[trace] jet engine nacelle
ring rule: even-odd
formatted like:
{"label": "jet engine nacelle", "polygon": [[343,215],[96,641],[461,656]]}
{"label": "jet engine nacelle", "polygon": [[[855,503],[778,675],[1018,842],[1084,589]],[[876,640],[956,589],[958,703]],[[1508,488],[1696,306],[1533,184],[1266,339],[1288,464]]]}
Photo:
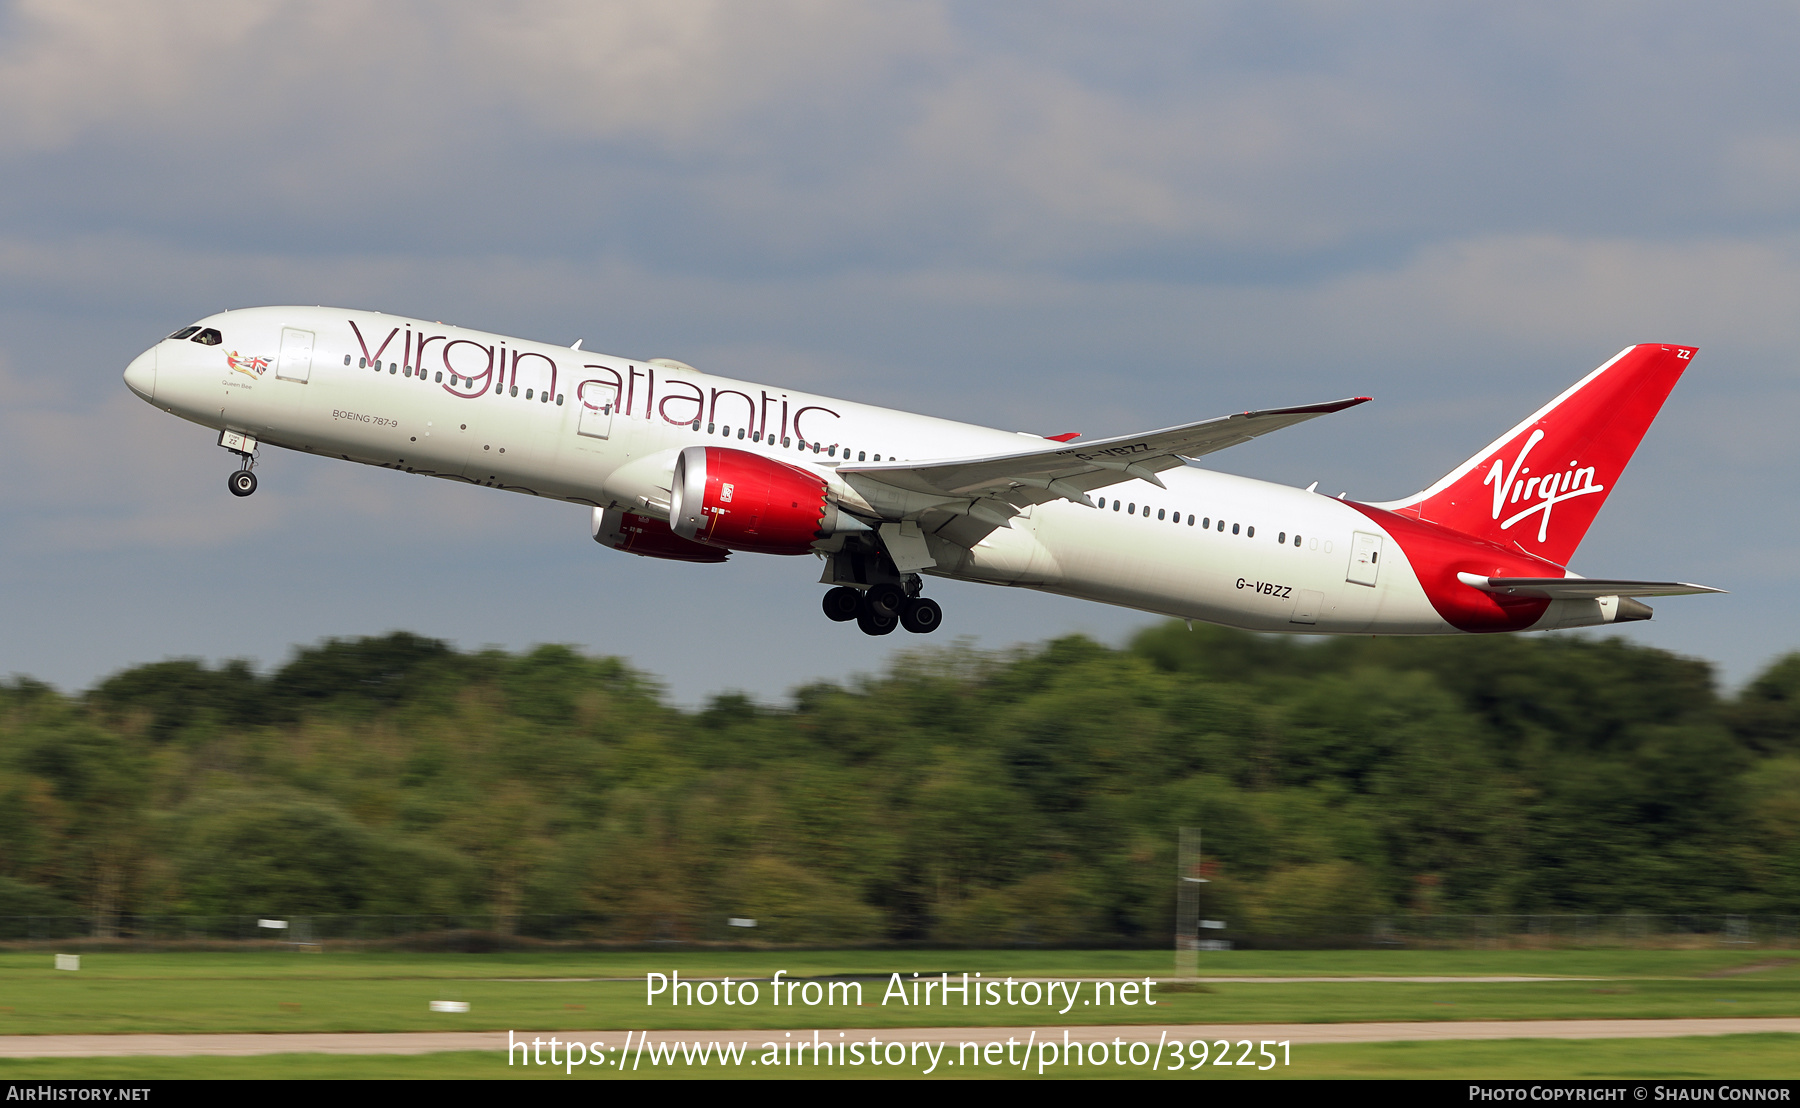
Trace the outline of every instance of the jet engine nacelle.
{"label": "jet engine nacelle", "polygon": [[596,542],[615,549],[643,556],[691,562],[722,562],[727,560],[729,552],[718,547],[690,541],[675,534],[665,521],[620,510],[595,508],[593,515],[593,536]]}
{"label": "jet engine nacelle", "polygon": [[[682,450],[676,461],[670,506],[671,528],[676,536],[716,547],[771,554],[805,554],[813,551],[814,543],[840,528],[840,515],[827,499],[827,481],[814,473],[746,451],[729,448],[694,446]],[[867,530],[866,525],[843,516],[848,529]]]}

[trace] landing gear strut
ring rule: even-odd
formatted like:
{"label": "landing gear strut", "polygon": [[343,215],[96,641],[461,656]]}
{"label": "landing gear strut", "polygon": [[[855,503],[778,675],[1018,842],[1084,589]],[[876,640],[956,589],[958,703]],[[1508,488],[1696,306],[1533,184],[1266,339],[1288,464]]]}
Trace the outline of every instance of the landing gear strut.
{"label": "landing gear strut", "polygon": [[861,631],[869,635],[887,635],[900,626],[911,633],[923,634],[935,631],[942,622],[942,609],[935,601],[916,595],[909,596],[906,589],[892,583],[881,583],[862,590],[847,586],[834,587],[825,594],[822,606],[826,617],[836,622],[855,621]]}

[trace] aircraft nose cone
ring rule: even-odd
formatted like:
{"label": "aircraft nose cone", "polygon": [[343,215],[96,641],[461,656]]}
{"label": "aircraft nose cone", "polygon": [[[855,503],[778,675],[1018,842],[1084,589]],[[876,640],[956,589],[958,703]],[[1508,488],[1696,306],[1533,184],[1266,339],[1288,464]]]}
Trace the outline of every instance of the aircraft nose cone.
{"label": "aircraft nose cone", "polygon": [[129,364],[123,375],[124,381],[132,391],[146,401],[153,401],[155,392],[157,368],[157,348],[153,347],[141,354]]}

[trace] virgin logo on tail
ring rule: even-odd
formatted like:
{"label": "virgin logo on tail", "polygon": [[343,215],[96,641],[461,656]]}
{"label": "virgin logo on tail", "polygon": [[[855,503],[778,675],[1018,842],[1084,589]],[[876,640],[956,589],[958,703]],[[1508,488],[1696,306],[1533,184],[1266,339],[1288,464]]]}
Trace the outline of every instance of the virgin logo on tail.
{"label": "virgin logo on tail", "polygon": [[[1581,467],[1578,461],[1571,461],[1568,468],[1562,472],[1532,476],[1524,464],[1531,451],[1545,436],[1545,430],[1535,428],[1517,455],[1509,472],[1502,458],[1495,458],[1483,484],[1494,486],[1492,519],[1500,521],[1501,530],[1506,530],[1535,513],[1540,513],[1538,543],[1547,541],[1552,510],[1556,504],[1582,496],[1603,493],[1607,486],[1594,483],[1595,467]],[[1508,508],[1523,502],[1529,506],[1502,520],[1502,516]]]}

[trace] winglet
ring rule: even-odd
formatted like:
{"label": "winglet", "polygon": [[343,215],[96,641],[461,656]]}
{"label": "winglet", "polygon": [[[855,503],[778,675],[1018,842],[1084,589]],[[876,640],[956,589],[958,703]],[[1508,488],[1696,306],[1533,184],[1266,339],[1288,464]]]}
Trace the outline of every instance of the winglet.
{"label": "winglet", "polygon": [[1371,401],[1372,397],[1363,396],[1348,398],[1331,402],[1275,409],[1268,409],[1243,412],[1243,416],[1251,416],[1273,414],[1330,414],[1345,410]]}

